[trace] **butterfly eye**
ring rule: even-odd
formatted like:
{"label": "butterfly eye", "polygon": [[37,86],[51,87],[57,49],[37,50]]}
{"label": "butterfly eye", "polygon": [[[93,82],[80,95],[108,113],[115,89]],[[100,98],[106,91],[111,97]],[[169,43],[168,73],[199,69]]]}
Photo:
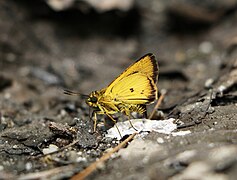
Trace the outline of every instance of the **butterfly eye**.
{"label": "butterfly eye", "polygon": [[98,99],[96,98],[98,97],[91,97],[90,100],[90,102],[95,103],[96,103]]}

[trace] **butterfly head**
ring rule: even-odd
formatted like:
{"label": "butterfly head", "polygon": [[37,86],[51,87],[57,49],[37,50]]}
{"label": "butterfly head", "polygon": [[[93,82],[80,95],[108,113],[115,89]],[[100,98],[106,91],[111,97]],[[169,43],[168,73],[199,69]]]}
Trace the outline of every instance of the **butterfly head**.
{"label": "butterfly head", "polygon": [[86,99],[86,103],[91,107],[98,107],[98,100],[100,96],[100,95],[97,91],[93,91],[93,92],[88,95],[90,96]]}

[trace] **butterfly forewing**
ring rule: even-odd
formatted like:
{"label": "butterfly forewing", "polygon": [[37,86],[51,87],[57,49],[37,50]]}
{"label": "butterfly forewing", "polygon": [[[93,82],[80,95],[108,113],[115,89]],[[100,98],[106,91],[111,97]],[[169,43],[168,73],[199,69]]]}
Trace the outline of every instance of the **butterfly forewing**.
{"label": "butterfly forewing", "polygon": [[[133,64],[130,66],[118,77],[108,86],[105,92],[105,96],[106,95],[110,94],[113,87],[120,81],[124,78],[127,77],[132,74],[140,73],[145,75],[153,80],[154,84],[156,84],[158,76],[158,65],[154,55],[150,53],[137,60],[134,64]],[[136,82],[139,83],[139,81],[137,78]],[[128,82],[127,80],[126,82]]]}
{"label": "butterfly forewing", "polygon": [[132,74],[122,79],[117,83],[115,84],[111,90],[110,96],[114,99],[113,100],[118,102],[130,104],[147,104],[152,102],[157,99],[157,89],[156,85],[151,77],[149,77],[139,72]]}

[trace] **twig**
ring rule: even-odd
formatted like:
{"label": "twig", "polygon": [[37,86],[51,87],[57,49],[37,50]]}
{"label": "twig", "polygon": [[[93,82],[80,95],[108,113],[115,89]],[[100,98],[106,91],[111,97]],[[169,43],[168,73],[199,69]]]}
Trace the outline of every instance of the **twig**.
{"label": "twig", "polygon": [[37,158],[41,158],[49,155],[55,154],[64,150],[74,145],[80,141],[78,140],[76,140],[71,143],[63,147],[56,151],[55,151],[45,154],[42,155],[37,157]]}
{"label": "twig", "polygon": [[73,170],[75,167],[75,165],[69,165],[67,166],[58,167],[56,168],[44,171],[39,172],[31,173],[24,175],[23,175],[16,179],[19,180],[24,180],[41,179],[50,179],[48,178],[56,175],[63,174],[70,171],[74,171]]}
{"label": "twig", "polygon": [[163,100],[166,93],[167,92],[163,92],[159,98],[157,102],[157,103],[153,109],[153,110],[148,119],[152,119],[156,111],[160,105],[162,101]]}
{"label": "twig", "polygon": [[97,161],[93,163],[85,169],[77,174],[70,179],[72,180],[83,180],[85,178],[97,169],[98,165],[110,158],[112,154],[116,152],[120,149],[124,147],[128,142],[132,140],[137,133],[133,133],[133,134],[129,136],[129,137],[119,144],[114,148],[110,151],[104,155]]}
{"label": "twig", "polygon": [[194,121],[180,125],[177,125],[177,129],[181,129],[194,126],[195,125],[202,123],[200,122],[202,121],[195,120]]}
{"label": "twig", "polygon": [[208,113],[208,111],[211,105],[213,98],[212,100],[213,93],[213,89],[211,89],[210,92],[210,100],[207,107],[205,111],[205,115],[204,113],[203,118],[205,118]]}
{"label": "twig", "polygon": [[213,91],[211,88],[210,95],[210,99],[207,106],[205,110],[205,112],[201,118],[199,119],[194,119],[192,122],[183,124],[182,125],[178,125],[177,128],[178,129],[180,129],[190,127],[198,124],[203,123],[209,127],[210,128],[211,128],[210,126],[206,124],[202,121],[206,116],[208,113],[208,111],[211,105],[212,99]]}

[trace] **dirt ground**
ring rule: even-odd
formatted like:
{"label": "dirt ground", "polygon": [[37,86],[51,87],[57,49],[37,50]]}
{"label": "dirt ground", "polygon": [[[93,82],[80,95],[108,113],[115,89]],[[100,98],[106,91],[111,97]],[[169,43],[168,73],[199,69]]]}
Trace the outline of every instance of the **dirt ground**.
{"label": "dirt ground", "polygon": [[[136,137],[125,148],[121,149],[89,175],[88,179],[204,179],[216,179],[224,180],[237,178],[237,33],[237,2],[232,0],[203,1],[187,0],[168,1],[164,0],[131,1],[122,1],[112,0],[99,3],[90,0],[80,1],[60,1],[50,0],[26,1],[1,0],[0,5],[0,179],[68,179],[84,169],[118,144],[118,140],[105,137],[106,129],[102,123],[98,124],[97,132],[93,133],[93,123],[89,117],[89,109],[83,98],[63,95],[63,89],[69,89],[87,94],[94,90],[98,90],[106,86],[127,67],[140,57],[150,52],[156,55],[160,67],[158,86],[160,92],[167,92],[154,119],[158,119],[159,114],[163,113],[162,118],[174,118],[177,125],[177,136],[151,132],[142,137]],[[47,156],[43,155],[50,147],[60,148],[58,152]],[[149,114],[154,105],[148,107]],[[76,141],[74,145],[66,146]],[[102,121],[107,117],[101,116]]]}

